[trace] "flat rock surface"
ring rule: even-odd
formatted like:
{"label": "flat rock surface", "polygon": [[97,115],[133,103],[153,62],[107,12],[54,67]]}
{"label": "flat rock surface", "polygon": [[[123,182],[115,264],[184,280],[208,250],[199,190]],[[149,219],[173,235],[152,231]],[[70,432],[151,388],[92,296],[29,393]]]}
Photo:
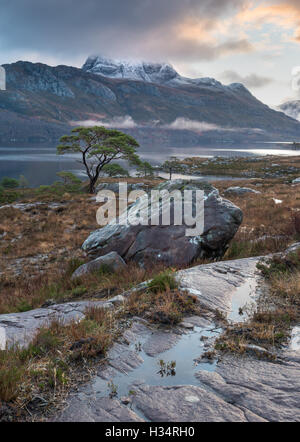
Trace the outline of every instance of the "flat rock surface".
{"label": "flat rock surface", "polygon": [[141,411],[147,420],[154,422],[235,422],[246,422],[247,420],[242,410],[228,403],[221,398],[207,391],[200,387],[190,385],[169,387],[143,385],[138,388],[136,396],[134,398],[134,405],[136,409]]}
{"label": "flat rock surface", "polygon": [[227,357],[217,364],[216,372],[211,372],[199,371],[196,376],[198,380],[215,394],[234,406],[244,410],[245,415],[249,417],[248,420],[256,417],[268,421],[300,421],[300,353],[286,353],[283,361],[277,363],[256,359],[249,357]]}
{"label": "flat rock surface", "polygon": [[190,294],[195,295],[201,304],[206,307],[213,310],[219,310],[227,315],[232,310],[232,298],[237,289],[250,281],[255,282],[259,277],[256,267],[256,265],[260,258],[246,258],[237,260],[220,262],[197,266],[177,272],[177,278],[182,289],[187,290]]}
{"label": "flat rock surface", "polygon": [[98,398],[91,396],[87,399],[86,395],[78,395],[72,398],[65,411],[60,415],[52,420],[52,422],[127,422],[142,422],[145,420],[142,418],[132,410],[124,405],[118,400],[107,397]]}

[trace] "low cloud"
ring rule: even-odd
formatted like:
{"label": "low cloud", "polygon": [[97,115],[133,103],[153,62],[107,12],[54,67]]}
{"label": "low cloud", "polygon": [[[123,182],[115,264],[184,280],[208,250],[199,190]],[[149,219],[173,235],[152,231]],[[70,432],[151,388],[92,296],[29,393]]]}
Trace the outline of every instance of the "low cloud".
{"label": "low cloud", "polygon": [[136,122],[133,120],[131,116],[125,115],[127,116],[121,117],[115,117],[109,121],[97,120],[70,121],[72,122],[70,122],[72,126],[81,126],[88,127],[97,126],[101,126],[109,128],[128,129],[134,128],[138,126]]}
{"label": "low cloud", "polygon": [[180,130],[187,130],[199,133],[214,131],[238,132],[247,133],[263,133],[264,130],[257,128],[253,128],[225,127],[210,123],[202,121],[202,122],[194,120],[187,119],[182,117],[178,117],[172,124],[162,126],[167,129]]}
{"label": "low cloud", "polygon": [[175,120],[175,121],[168,125],[164,125],[164,128],[168,129],[181,130],[190,130],[196,132],[204,132],[220,130],[224,130],[223,128],[214,124],[192,120],[180,117]]}
{"label": "low cloud", "polygon": [[183,117],[179,117],[172,123],[168,125],[162,126],[167,129],[176,130],[187,130],[192,131],[198,133],[213,131],[239,132],[253,132],[257,133],[259,132],[263,132],[260,128],[246,128],[230,127],[226,127],[220,126],[215,124],[202,121],[192,120]]}
{"label": "low cloud", "polygon": [[224,81],[232,83],[236,82],[244,84],[247,88],[260,88],[268,85],[274,81],[272,78],[268,77],[260,76],[256,74],[252,74],[244,76],[243,76],[232,70],[228,70],[226,71],[225,71],[221,74],[220,78]]}
{"label": "low cloud", "polygon": [[123,129],[146,128],[152,127],[170,130],[185,130],[197,133],[216,131],[257,133],[264,132],[262,129],[256,128],[251,128],[225,127],[203,121],[199,121],[181,117],[176,118],[172,123],[159,125],[159,121],[149,121],[148,123],[142,124],[135,122],[131,116],[127,115],[123,117],[115,117],[110,120],[92,120],[74,121],[70,121],[71,126],[82,126],[86,127],[99,126],[103,126],[108,128]]}

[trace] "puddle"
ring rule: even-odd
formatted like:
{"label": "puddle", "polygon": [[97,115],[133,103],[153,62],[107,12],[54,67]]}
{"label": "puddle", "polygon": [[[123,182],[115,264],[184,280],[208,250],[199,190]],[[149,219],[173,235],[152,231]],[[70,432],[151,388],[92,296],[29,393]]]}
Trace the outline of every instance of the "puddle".
{"label": "puddle", "polygon": [[6,348],[6,333],[5,328],[0,326],[0,350],[5,350]]}
{"label": "puddle", "polygon": [[[212,322],[209,326],[195,326],[192,331],[187,331],[181,335],[179,341],[171,348],[154,356],[147,355],[144,349],[150,336],[157,332],[149,330],[138,336],[123,352],[112,358],[112,367],[120,367],[118,372],[113,370],[110,377],[108,376],[109,368],[103,372],[103,378],[98,374],[93,383],[93,390],[97,397],[108,397],[112,390],[107,386],[112,381],[112,388],[115,389],[115,397],[128,396],[130,391],[135,389],[134,385],[143,384],[154,386],[167,386],[190,385],[199,386],[199,382],[195,376],[196,373],[201,370],[210,371],[215,371],[217,360],[208,361],[207,359],[200,357],[207,351],[212,350],[214,341],[223,330],[220,328],[216,328]],[[228,319],[234,322],[241,322],[247,319],[247,310],[255,303],[256,289],[257,284],[255,279],[248,279],[243,285],[236,290],[232,298],[232,310],[229,315]],[[142,358],[143,362],[141,365],[129,372],[122,372],[123,361],[130,360],[130,355],[133,351]],[[176,364],[174,368],[173,360]],[[248,309],[244,309],[246,305]]]}
{"label": "puddle", "polygon": [[290,349],[298,352],[299,350],[300,352],[300,328],[299,326],[295,326],[297,327],[294,327],[291,334]]}
{"label": "puddle", "polygon": [[[132,351],[137,351],[144,361],[140,366],[127,374],[120,373],[113,377],[112,380],[117,389],[117,397],[128,396],[130,390],[134,390],[131,384],[140,383],[144,383],[148,385],[157,386],[194,385],[199,386],[199,382],[194,375],[198,370],[215,371],[216,361],[199,363],[195,362],[207,349],[205,345],[208,339],[215,339],[221,331],[221,329],[215,329],[213,324],[208,328],[195,327],[193,331],[182,335],[181,339],[172,348],[153,357],[146,354],[143,349],[143,345],[149,336],[140,340],[141,346],[141,352],[138,348],[140,343],[131,344],[128,349]],[[94,381],[93,389],[97,395],[105,396],[109,396],[108,380],[98,377]],[[175,375],[165,375],[163,376],[159,373],[160,369],[159,361],[162,360],[166,363],[176,362]],[[205,339],[201,340],[202,336]]]}
{"label": "puddle", "polygon": [[228,316],[228,320],[235,322],[243,322],[247,320],[249,316],[248,312],[256,306],[256,289],[257,283],[255,279],[250,279],[252,280],[248,280],[236,290],[232,298],[232,308],[231,312]]}

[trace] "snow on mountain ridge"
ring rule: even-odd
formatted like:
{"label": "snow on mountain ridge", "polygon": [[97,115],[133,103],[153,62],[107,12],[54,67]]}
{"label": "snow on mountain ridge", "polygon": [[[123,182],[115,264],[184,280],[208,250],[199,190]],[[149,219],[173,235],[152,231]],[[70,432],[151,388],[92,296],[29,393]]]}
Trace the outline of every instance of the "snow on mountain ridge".
{"label": "snow on mountain ridge", "polygon": [[121,79],[125,79],[155,83],[174,87],[182,85],[189,85],[211,87],[234,92],[249,92],[241,83],[235,83],[226,87],[221,83],[213,78],[206,77],[204,78],[191,79],[180,75],[173,67],[173,66],[167,63],[154,63],[141,61],[139,62],[134,62],[119,60],[114,60],[101,56],[90,56],[86,61],[82,67],[84,71],[104,76],[110,78]]}
{"label": "snow on mountain ridge", "polygon": [[112,78],[139,80],[150,82],[167,81],[176,77],[180,75],[174,70],[172,66],[166,63],[157,63],[139,62],[135,63],[124,60],[114,60],[100,56],[90,56],[83,66],[82,69],[88,72],[99,74]]}

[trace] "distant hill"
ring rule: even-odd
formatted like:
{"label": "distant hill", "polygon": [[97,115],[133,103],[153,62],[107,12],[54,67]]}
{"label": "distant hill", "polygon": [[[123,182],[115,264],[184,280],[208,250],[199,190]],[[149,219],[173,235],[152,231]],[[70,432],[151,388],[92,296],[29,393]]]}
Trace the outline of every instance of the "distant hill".
{"label": "distant hill", "polygon": [[192,146],[203,143],[216,142],[240,142],[280,140],[300,138],[300,123],[280,112],[275,111],[259,101],[242,85],[237,83],[225,86],[213,79],[190,79],[180,76],[170,65],[162,64],[141,63],[137,65],[127,64],[126,70],[123,63],[90,56],[82,69],[65,66],[52,67],[40,63],[20,62],[4,65],[7,79],[7,91],[0,91],[0,144],[11,142],[48,142],[55,143],[62,134],[67,133],[74,122],[90,120],[112,125],[130,133],[143,144],[178,145]]}

